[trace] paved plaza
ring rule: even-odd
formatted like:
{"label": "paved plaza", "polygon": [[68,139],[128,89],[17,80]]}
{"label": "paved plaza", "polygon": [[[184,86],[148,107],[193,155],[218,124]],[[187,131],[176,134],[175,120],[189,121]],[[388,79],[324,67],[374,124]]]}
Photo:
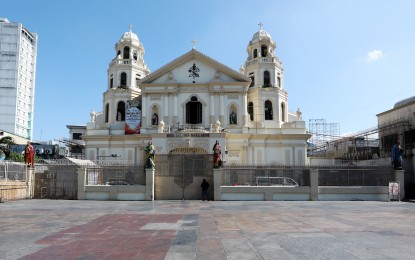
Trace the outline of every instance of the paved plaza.
{"label": "paved plaza", "polygon": [[357,201],[335,202],[311,201],[295,202],[211,201],[97,201],[46,200],[24,200],[0,203],[0,259],[254,259],[415,259],[415,203],[407,202],[377,202]]}

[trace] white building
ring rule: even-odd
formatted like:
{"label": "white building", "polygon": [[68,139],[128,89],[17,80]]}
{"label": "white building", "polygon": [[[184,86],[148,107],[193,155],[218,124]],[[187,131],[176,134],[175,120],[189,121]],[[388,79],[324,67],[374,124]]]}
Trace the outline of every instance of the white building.
{"label": "white building", "polygon": [[238,72],[193,49],[150,74],[150,72],[144,61],[144,48],[134,32],[126,32],[115,46],[115,56],[109,65],[107,90],[103,95],[103,103],[102,112],[91,111],[91,121],[87,123],[86,133],[81,137],[85,141],[86,159],[94,159],[116,154],[125,160],[140,161],[145,160],[144,148],[151,139],[158,154],[185,153],[211,154],[214,143],[217,139],[225,152],[222,159],[228,164],[271,164],[275,163],[290,164],[304,164],[306,160],[306,145],[310,135],[306,133],[305,123],[302,119],[300,110],[289,112],[288,94],[284,87],[284,76],[282,63],[275,54],[276,44],[268,33],[261,28],[253,36],[247,47],[247,60]]}
{"label": "white building", "polygon": [[5,18],[0,18],[0,129],[14,134],[30,140],[33,138],[34,99],[35,89],[36,63],[37,53],[38,37],[36,33],[32,33],[20,23],[12,22]]}

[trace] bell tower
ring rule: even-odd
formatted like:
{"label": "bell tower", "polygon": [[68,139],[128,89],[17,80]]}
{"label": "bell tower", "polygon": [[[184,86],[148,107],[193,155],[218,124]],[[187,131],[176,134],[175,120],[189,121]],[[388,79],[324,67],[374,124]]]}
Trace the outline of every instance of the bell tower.
{"label": "bell tower", "polygon": [[251,84],[248,90],[248,112],[249,116],[248,121],[255,122],[257,127],[259,122],[272,121],[274,126],[281,127],[282,123],[287,121],[288,114],[287,110],[288,104],[288,93],[284,90],[283,69],[282,63],[276,55],[275,52],[277,46],[275,41],[273,41],[269,33],[262,29],[263,24],[259,23],[259,30],[253,35],[252,40],[248,42],[247,51],[248,57],[240,72],[251,79]]}
{"label": "bell tower", "polygon": [[150,71],[144,61],[144,48],[137,35],[132,32],[132,25],[129,26],[129,31],[124,33],[120,40],[115,45],[115,56],[109,65],[108,72],[108,83],[107,90],[104,94],[103,110],[104,118],[104,123],[109,125],[118,124],[115,128],[121,128],[125,122],[125,114],[129,100],[137,99],[142,94],[138,84],[139,81],[150,73]]}

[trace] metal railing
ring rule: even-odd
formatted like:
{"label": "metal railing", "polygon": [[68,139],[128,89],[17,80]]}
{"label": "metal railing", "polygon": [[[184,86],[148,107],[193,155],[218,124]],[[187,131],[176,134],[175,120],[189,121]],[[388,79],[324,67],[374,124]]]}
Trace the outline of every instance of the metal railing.
{"label": "metal railing", "polygon": [[377,167],[373,168],[358,168],[344,169],[340,168],[324,169],[319,169],[319,174],[318,185],[321,186],[388,186],[389,181],[393,181],[395,179],[394,172],[392,168],[384,168]]}
{"label": "metal railing", "polygon": [[309,186],[310,174],[310,169],[303,167],[280,167],[258,166],[253,167],[239,166],[231,166],[226,168],[225,166],[222,177],[222,186],[227,186],[290,186],[290,183],[294,183],[300,186]]}
{"label": "metal railing", "polygon": [[116,166],[94,167],[86,167],[86,178],[85,185],[145,185],[145,172],[144,165],[140,165],[136,166]]}
{"label": "metal railing", "polygon": [[0,162],[0,181],[26,181],[26,165],[22,163],[10,162],[6,162],[2,161],[4,162]]}

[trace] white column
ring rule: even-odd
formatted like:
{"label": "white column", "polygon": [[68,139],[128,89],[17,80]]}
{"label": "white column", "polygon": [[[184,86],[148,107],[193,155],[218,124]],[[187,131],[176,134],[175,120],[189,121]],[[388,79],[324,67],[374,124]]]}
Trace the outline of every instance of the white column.
{"label": "white column", "polygon": [[248,124],[248,115],[249,117],[247,110],[247,95],[244,93],[242,96],[242,112],[241,110],[242,118],[242,124],[243,126],[247,126]]}
{"label": "white column", "polygon": [[168,94],[167,92],[164,96],[164,122],[168,124],[169,124],[168,118],[169,116],[168,98]]}
{"label": "white column", "polygon": [[178,108],[179,110],[178,105],[177,98],[177,94],[178,93],[174,94],[173,101],[173,107],[174,105],[173,111],[174,115],[173,113],[173,122],[171,123],[176,124],[178,121]]}
{"label": "white column", "polygon": [[215,123],[214,114],[215,113],[214,108],[214,95],[212,92],[210,95],[210,124],[214,124]]}
{"label": "white column", "polygon": [[144,92],[142,95],[142,123],[141,121],[142,127],[146,127],[147,125],[146,118],[147,118],[145,113],[147,113],[147,96]]}
{"label": "white column", "polygon": [[220,111],[219,120],[223,126],[224,124],[224,98],[223,93],[220,94],[219,111]]}

